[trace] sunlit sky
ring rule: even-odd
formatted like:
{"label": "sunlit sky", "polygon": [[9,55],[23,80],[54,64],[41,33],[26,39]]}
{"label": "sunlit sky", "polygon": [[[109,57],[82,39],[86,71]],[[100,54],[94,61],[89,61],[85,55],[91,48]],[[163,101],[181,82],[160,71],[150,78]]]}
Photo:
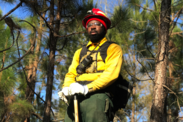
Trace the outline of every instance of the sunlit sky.
{"label": "sunlit sky", "polygon": [[[9,14],[17,17],[20,19],[23,19],[31,15],[30,14],[28,11],[28,10],[20,8],[16,9],[13,13]],[[7,13],[19,3],[20,2],[16,2],[12,4],[6,4],[6,3],[1,1],[0,6],[0,11],[1,9],[3,13],[1,14],[5,15]],[[120,0],[107,0],[108,3],[110,3],[109,5],[105,7],[106,6],[101,5],[97,8],[99,8],[103,10],[103,11],[108,10],[109,7],[112,11],[112,7],[113,9],[115,5],[120,5],[116,3]],[[53,95],[53,99],[58,99],[58,96],[56,92],[54,92]],[[95,3],[99,0],[94,0],[94,4]],[[44,97],[45,93],[45,92],[43,92],[42,94]],[[102,0],[104,1],[106,0]]]}

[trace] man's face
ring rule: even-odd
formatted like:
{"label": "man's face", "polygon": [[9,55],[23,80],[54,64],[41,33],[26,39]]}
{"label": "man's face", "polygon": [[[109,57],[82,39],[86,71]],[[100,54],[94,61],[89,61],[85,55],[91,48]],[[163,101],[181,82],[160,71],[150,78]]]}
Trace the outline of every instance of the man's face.
{"label": "man's face", "polygon": [[105,34],[105,29],[103,25],[98,21],[97,20],[94,20],[90,21],[87,25],[87,30],[90,40],[94,43],[100,42],[100,40],[104,38]]}

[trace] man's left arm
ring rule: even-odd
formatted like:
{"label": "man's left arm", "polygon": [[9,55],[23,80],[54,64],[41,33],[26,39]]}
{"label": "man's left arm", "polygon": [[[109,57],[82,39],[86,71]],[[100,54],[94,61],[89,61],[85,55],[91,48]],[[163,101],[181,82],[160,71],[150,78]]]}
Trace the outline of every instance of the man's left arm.
{"label": "man's left arm", "polygon": [[99,78],[95,80],[91,83],[87,85],[87,86],[89,90],[89,92],[95,91],[98,90],[103,89],[112,84],[118,77],[121,69],[122,63],[122,54],[123,56],[122,50],[120,46],[116,44],[112,44],[108,47],[107,52],[107,56],[105,60],[105,69],[103,73],[101,74]]}

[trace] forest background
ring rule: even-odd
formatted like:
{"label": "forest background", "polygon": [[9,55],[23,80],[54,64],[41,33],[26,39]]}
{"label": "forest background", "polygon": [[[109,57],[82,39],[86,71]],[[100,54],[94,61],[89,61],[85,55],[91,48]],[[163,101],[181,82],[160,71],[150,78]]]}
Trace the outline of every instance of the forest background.
{"label": "forest background", "polygon": [[112,21],[112,25],[106,36],[108,40],[118,43],[123,48],[123,66],[121,72],[124,78],[133,84],[133,91],[125,109],[119,110],[115,115],[113,122],[123,122],[127,121],[136,122],[146,121],[155,122],[177,122],[182,120],[182,107],[183,103],[182,99],[183,57],[183,25],[182,21],[183,9],[183,0],[92,0],[0,0],[0,58],[0,121],[3,122],[51,122],[63,122],[66,108],[66,104],[58,98],[57,94],[62,88],[64,77],[72,60],[73,55],[75,51],[88,41],[88,37],[85,30],[82,26],[81,22],[87,11],[95,7],[103,10]]}

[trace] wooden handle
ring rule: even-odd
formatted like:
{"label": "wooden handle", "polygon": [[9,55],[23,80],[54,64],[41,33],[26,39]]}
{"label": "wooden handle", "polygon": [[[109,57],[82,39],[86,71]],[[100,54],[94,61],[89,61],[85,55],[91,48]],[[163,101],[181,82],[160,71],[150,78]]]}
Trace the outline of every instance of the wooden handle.
{"label": "wooden handle", "polygon": [[74,99],[74,106],[75,118],[75,122],[79,122],[79,118],[78,109],[78,102],[75,94]]}

